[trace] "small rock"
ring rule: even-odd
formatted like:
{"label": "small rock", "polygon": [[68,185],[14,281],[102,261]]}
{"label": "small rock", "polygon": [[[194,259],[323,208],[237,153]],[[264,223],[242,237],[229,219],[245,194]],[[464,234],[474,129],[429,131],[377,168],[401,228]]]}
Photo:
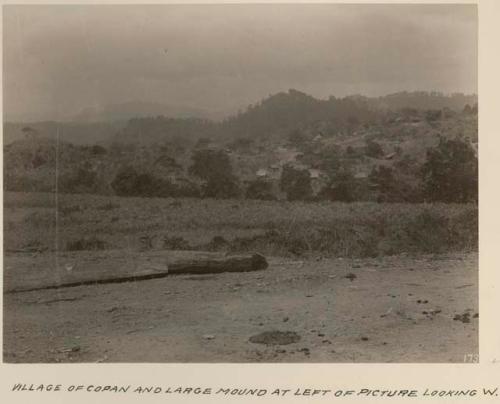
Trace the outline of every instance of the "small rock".
{"label": "small rock", "polygon": [[453,317],[453,320],[457,321],[461,321],[463,323],[470,323],[470,314],[467,312],[466,311],[463,315],[458,314]]}
{"label": "small rock", "polygon": [[207,340],[211,340],[215,339],[215,336],[210,334],[205,334],[207,335],[203,335],[203,338]]}
{"label": "small rock", "polygon": [[284,317],[283,320],[283,322],[287,322],[289,319],[289,317]]}
{"label": "small rock", "polygon": [[352,282],[353,280],[357,278],[357,277],[354,273],[351,273],[347,274],[344,278],[348,279]]}
{"label": "small rock", "polygon": [[302,352],[306,355],[310,355],[310,349],[306,347],[305,347],[303,348],[302,348],[297,351]]}
{"label": "small rock", "polygon": [[364,341],[368,341],[369,339],[370,338],[363,336],[365,337],[361,337],[361,340]]}

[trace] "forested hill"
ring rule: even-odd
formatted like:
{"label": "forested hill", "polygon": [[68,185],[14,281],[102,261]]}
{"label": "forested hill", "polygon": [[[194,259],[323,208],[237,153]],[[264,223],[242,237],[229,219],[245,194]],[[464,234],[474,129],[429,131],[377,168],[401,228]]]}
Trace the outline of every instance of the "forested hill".
{"label": "forested hill", "polygon": [[193,139],[208,138],[227,141],[234,138],[269,139],[281,140],[295,130],[311,134],[319,133],[328,136],[341,132],[351,133],[361,126],[370,126],[384,123],[392,113],[403,111],[407,113],[429,112],[438,110],[461,111],[468,105],[472,108],[477,102],[477,96],[460,94],[444,95],[439,93],[415,92],[403,92],[382,97],[372,98],[361,96],[352,96],[341,98],[331,97],[325,100],[317,99],[300,91],[292,90],[275,94],[254,105],[250,105],[247,109],[221,122],[196,119],[173,119],[165,117],[131,119],[127,126],[114,137],[115,142],[155,142],[174,136]]}
{"label": "forested hill", "polygon": [[[108,144],[114,142],[151,144],[177,138],[191,143],[206,138],[228,141],[235,138],[268,138],[281,139],[294,130],[315,133],[320,132],[326,136],[341,132],[353,132],[359,127],[383,123],[391,113],[415,110],[422,112],[434,110],[462,111],[468,104],[472,109],[477,102],[477,96],[460,94],[446,95],[434,92],[402,92],[381,97],[352,96],[341,98],[331,97],[325,100],[318,99],[297,90],[290,90],[272,95],[240,112],[222,121],[212,121],[199,116],[187,117],[157,115],[157,109],[152,110],[149,117],[144,103],[138,116],[127,120],[118,120],[95,122],[74,121],[68,122],[4,123],[4,143],[8,144],[25,137],[27,127],[29,133],[34,133],[47,138],[55,138],[58,134],[61,140],[77,144]],[[133,112],[128,111],[130,117]]]}

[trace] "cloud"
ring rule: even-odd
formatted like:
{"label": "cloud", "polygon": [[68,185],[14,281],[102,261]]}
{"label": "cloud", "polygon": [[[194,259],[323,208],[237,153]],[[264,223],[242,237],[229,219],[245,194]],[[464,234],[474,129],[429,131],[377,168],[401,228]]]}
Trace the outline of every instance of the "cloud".
{"label": "cloud", "polygon": [[407,89],[433,89],[450,92],[455,91],[475,92],[477,88],[477,13],[475,5],[331,5],[203,5],[113,6],[5,6],[4,11],[4,104],[7,115],[39,115],[56,117],[70,114],[90,105],[137,100],[190,104],[194,107],[226,110],[255,101],[275,91],[297,88],[320,97],[356,92],[378,94]]}

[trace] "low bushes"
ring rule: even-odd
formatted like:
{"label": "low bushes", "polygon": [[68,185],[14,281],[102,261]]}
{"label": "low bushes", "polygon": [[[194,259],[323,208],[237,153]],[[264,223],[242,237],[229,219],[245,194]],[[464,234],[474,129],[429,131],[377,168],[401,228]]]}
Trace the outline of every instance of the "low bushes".
{"label": "low bushes", "polygon": [[[6,245],[12,249],[20,249],[29,240],[37,240],[50,250],[65,245],[69,250],[129,249],[140,236],[145,234],[155,237],[154,243],[142,242],[144,249],[186,249],[228,252],[258,252],[272,256],[295,256],[368,257],[406,253],[411,254],[428,254],[461,251],[478,251],[478,208],[476,204],[447,204],[441,203],[421,204],[375,203],[305,202],[199,199],[126,198],[85,195],[60,195],[58,199],[59,215],[55,212],[54,195],[27,193],[19,194],[5,193],[5,207],[9,230],[4,234]],[[89,239],[85,236],[94,236],[97,240]],[[59,227],[56,233],[56,219]]]}
{"label": "low bushes", "polygon": [[69,251],[95,250],[104,250],[109,248],[108,243],[93,236],[94,237],[82,238],[66,242],[66,250]]}
{"label": "low bushes", "polygon": [[456,251],[477,251],[478,243],[477,211],[471,210],[455,216],[446,216],[430,207],[413,215],[398,217],[392,217],[382,214],[370,217],[340,219],[322,226],[306,227],[297,225],[290,229],[274,229],[252,237],[236,238],[228,243],[230,251],[237,252],[257,251],[268,254],[284,256],[293,255],[298,256],[319,253],[326,256],[345,257],[372,257],[405,253],[416,254],[442,253]]}

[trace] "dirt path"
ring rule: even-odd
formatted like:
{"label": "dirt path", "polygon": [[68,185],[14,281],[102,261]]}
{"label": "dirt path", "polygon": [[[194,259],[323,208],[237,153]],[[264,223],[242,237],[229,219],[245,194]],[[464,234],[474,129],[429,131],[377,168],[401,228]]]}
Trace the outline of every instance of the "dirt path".
{"label": "dirt path", "polygon": [[[351,362],[462,362],[465,354],[478,353],[478,283],[477,254],[455,254],[446,256],[396,257],[363,260],[331,259],[297,261],[273,258],[268,269],[261,272],[182,276],[128,283],[87,286],[9,294],[4,295],[4,362]],[[296,332],[295,342],[286,345],[268,345],[249,342],[250,337],[268,331]],[[5,265],[16,261],[16,256],[6,256]],[[92,257],[88,252],[86,264],[91,265]]]}

